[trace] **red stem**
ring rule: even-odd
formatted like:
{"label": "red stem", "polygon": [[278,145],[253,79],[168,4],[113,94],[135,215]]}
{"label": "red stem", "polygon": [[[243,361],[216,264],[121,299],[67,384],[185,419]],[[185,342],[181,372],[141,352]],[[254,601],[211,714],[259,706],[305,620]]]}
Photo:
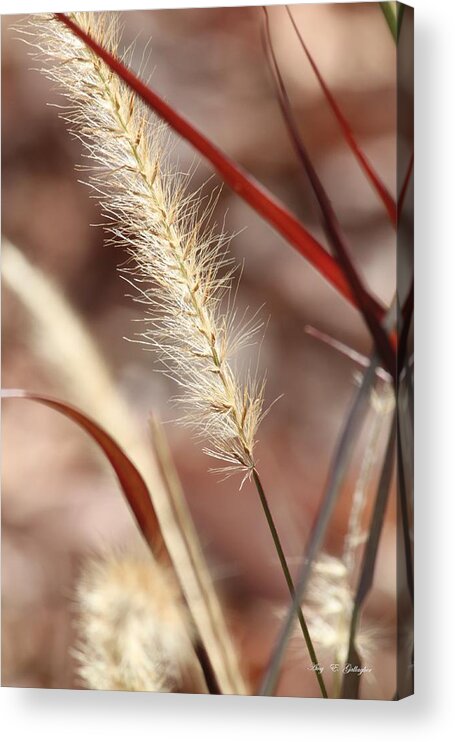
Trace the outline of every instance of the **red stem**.
{"label": "red stem", "polygon": [[382,201],[392,224],[396,229],[397,213],[397,207],[394,200],[381,180],[357,142],[350,126],[340,109],[336,100],[328,87],[303,39],[302,35],[288,6],[285,6],[302,48],[305,53],[323,91],[327,101],[331,108],[337,120],[345,139],[367,177]]}

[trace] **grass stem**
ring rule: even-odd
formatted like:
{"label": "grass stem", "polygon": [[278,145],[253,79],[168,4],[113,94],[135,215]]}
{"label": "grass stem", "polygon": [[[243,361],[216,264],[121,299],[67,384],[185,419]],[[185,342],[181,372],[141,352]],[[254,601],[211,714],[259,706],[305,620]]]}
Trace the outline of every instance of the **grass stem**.
{"label": "grass stem", "polygon": [[[294,601],[295,595],[295,588],[281,543],[262,483],[256,469],[253,469],[253,478],[275,546],[291,597]],[[328,698],[327,692],[323,678],[319,669],[319,665],[313,643],[301,608],[299,607],[297,611],[298,618],[307,647],[318,683],[323,697]]]}

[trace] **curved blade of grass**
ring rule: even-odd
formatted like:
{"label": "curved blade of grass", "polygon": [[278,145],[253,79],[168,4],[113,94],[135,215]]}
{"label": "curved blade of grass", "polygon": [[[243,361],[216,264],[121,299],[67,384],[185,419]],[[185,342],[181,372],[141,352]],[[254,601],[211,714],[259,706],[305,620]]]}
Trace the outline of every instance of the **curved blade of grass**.
{"label": "curved blade of grass", "polygon": [[277,97],[288,131],[297,153],[306,173],[319,206],[325,231],[331,246],[341,265],[367,325],[375,342],[376,346],[386,368],[392,376],[395,372],[396,362],[394,350],[382,325],[375,315],[370,303],[370,296],[366,290],[351,258],[349,249],[342,234],[335,212],[312,163],[299,131],[287,91],[274,51],[270,30],[269,15],[264,6],[265,25],[264,30],[264,42],[267,60],[273,77]]}
{"label": "curved blade of grass", "polygon": [[[229,158],[215,145],[138,78],[119,60],[112,55],[86,33],[70,18],[62,13],[55,13],[56,18],[69,28],[96,54],[158,115],[168,123],[172,129],[194,146],[197,151],[210,162],[227,184],[298,251],[343,297],[357,308],[357,302],[339,264],[286,208],[237,164]],[[386,309],[372,296],[371,304],[378,319],[383,319]]]}
{"label": "curved blade of grass", "polygon": [[[355,639],[362,605],[372,586],[380,538],[384,520],[393,472],[396,437],[396,424],[395,419],[391,428],[378,487],[374,508],[368,533],[368,537],[363,556],[360,575],[352,612],[350,630],[349,645],[347,659],[347,664],[360,665],[361,660],[355,645]],[[354,699],[358,698],[360,683],[360,675],[356,673],[348,673],[343,676],[342,698]]]}
{"label": "curved blade of grass", "polygon": [[350,126],[342,112],[336,100],[331,92],[306,44],[300,31],[290,8],[286,5],[286,9],[300,44],[315,74],[320,86],[331,109],[336,118],[345,139],[347,143],[373,188],[383,203],[389,218],[393,226],[396,227],[397,211],[397,207],[393,198],[359,145],[356,140]]}
{"label": "curved blade of grass", "polygon": [[96,422],[72,405],[49,396],[18,389],[8,389],[0,391],[2,398],[25,399],[40,403],[53,409],[70,419],[82,428],[100,448],[111,465],[118,479],[123,492],[138,525],[146,541],[155,555],[167,554],[162,538],[160,529],[148,490],[141,475],[129,458],[112,437],[100,426]]}

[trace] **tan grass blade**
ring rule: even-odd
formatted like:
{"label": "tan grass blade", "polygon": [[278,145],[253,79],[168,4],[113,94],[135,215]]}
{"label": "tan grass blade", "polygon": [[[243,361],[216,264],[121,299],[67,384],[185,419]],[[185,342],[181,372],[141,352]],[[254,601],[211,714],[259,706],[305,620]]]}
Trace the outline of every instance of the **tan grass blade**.
{"label": "tan grass blade", "polygon": [[207,645],[213,648],[210,655],[213,659],[213,651],[220,652],[220,665],[224,666],[226,673],[226,681],[238,688],[238,693],[245,693],[246,689],[242,680],[239,688],[240,674],[238,664],[238,660],[229,637],[229,634],[220,604],[213,587],[211,579],[191,516],[187,506],[181,484],[173,462],[163,428],[159,420],[154,415],[151,419],[151,432],[155,453],[159,463],[162,476],[167,490],[169,502],[183,542],[182,546],[189,558],[182,565],[182,570],[186,569],[187,573],[181,576],[186,585],[194,581],[193,592],[196,600],[200,600],[204,610],[195,610],[198,620],[198,627]]}

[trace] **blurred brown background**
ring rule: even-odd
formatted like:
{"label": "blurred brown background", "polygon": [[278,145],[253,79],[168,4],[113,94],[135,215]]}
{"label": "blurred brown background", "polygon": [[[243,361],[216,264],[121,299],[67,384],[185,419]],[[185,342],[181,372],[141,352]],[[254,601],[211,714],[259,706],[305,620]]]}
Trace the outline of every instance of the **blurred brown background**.
{"label": "blurred brown background", "polygon": [[[114,478],[83,434],[55,413],[29,403],[8,401],[3,406],[3,685],[77,687],[68,648],[73,640],[71,594],[83,557],[105,544],[125,543],[138,537]],[[2,17],[2,233],[54,279],[83,318],[104,355],[119,388],[145,429],[150,409],[169,422],[175,414],[168,401],[175,390],[156,370],[154,355],[122,338],[133,337],[140,307],[129,300],[115,267],[122,261],[122,252],[103,245],[99,209],[73,168],[81,160],[79,143],[70,139],[55,109],[45,104],[61,102],[45,77],[30,69],[34,64],[13,29],[19,17]],[[367,355],[372,344],[360,317],[304,261],[225,186],[216,215],[230,233],[242,231],[232,240],[232,252],[244,265],[239,297],[240,306],[260,307],[266,326],[259,367],[267,372],[267,402],[282,394],[261,428],[257,457],[288,556],[296,564],[321,498],[334,445],[355,386],[354,363],[303,332],[308,322]],[[324,241],[306,183],[284,127],[264,58],[260,34],[262,12],[259,8],[124,12],[125,42],[136,39],[135,63],[139,66],[146,41],[152,38],[147,68],[155,89],[298,214],[310,231]],[[266,662],[278,626],[272,607],[287,596],[255,491],[247,485],[239,494],[235,480],[220,484],[208,471],[210,463],[186,432],[171,422],[165,426],[188,502],[248,671],[256,674]],[[294,7],[294,13],[305,39],[358,138],[392,193],[395,189],[395,47],[377,3]],[[390,303],[395,289],[395,237],[383,209],[346,146],[294,34],[284,9],[276,6],[270,13],[275,48],[313,161],[331,197],[355,258],[370,286],[383,302]],[[3,386],[25,388],[67,396],[57,375],[32,345],[30,319],[10,290],[3,290]],[[374,676],[362,693],[371,698],[388,698],[394,693],[394,531],[391,511],[381,548],[375,586],[367,609],[381,636]],[[318,694],[312,679],[299,672],[300,648],[289,659],[280,689],[282,694]],[[355,465],[325,546],[330,553],[340,553]],[[194,165],[194,152],[177,139],[173,153],[183,171]],[[195,189],[212,174],[209,166],[201,161],[193,179]]]}

